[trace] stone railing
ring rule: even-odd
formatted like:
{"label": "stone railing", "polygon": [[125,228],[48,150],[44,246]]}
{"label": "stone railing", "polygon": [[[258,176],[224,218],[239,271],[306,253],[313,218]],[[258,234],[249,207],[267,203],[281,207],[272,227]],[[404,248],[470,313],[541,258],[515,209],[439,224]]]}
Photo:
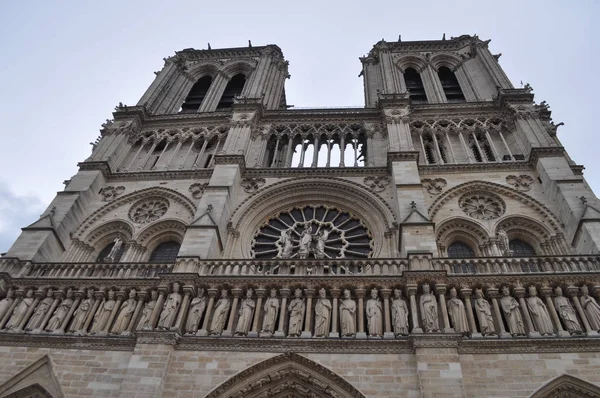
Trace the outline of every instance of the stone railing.
{"label": "stone railing", "polygon": [[444,270],[451,274],[498,274],[533,273],[552,273],[575,272],[595,272],[600,271],[600,256],[553,256],[549,257],[501,257],[479,258],[467,258],[461,259],[449,258],[433,259],[433,267],[437,270]]}
{"label": "stone railing", "polygon": [[21,273],[17,273],[22,277],[37,278],[144,278],[155,277],[162,273],[170,273],[173,269],[173,264],[161,263],[30,263],[29,262],[22,264]]}

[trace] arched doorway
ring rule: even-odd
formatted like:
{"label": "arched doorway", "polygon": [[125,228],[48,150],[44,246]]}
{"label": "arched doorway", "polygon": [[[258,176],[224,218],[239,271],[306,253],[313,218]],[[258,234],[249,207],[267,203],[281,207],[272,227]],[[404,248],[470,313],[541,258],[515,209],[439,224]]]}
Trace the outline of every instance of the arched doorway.
{"label": "arched doorway", "polygon": [[533,393],[530,398],[600,398],[600,387],[578,378],[565,374],[554,379],[549,382]]}

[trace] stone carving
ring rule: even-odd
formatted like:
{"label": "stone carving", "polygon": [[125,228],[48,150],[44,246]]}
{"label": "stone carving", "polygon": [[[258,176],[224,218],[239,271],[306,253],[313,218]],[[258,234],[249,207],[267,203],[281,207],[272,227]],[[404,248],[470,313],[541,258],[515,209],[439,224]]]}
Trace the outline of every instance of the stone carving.
{"label": "stone carving", "polygon": [[3,317],[8,309],[10,308],[13,302],[14,291],[11,287],[7,292],[5,297],[1,300],[0,301],[0,317]]}
{"label": "stone carving", "polygon": [[49,320],[46,326],[45,330],[49,332],[55,332],[53,333],[61,332],[61,326],[68,313],[72,306],[74,302],[73,297],[73,291],[70,289],[68,289],[65,299],[63,299],[54,312],[52,316]]}
{"label": "stone carving", "polygon": [[316,238],[316,247],[314,253],[315,258],[320,259],[325,258],[325,245],[328,239],[329,235],[329,231],[325,229],[322,229],[317,233]]}
{"label": "stone carving", "polygon": [[104,259],[105,262],[111,262],[109,263],[115,262],[115,259],[118,253],[121,248],[123,243],[123,239],[119,236],[117,236],[114,241],[113,243],[113,247],[111,249],[109,253]]}
{"label": "stone carving", "polygon": [[582,295],[580,298],[581,305],[587,317],[591,328],[596,331],[600,331],[600,305],[596,302],[594,298],[589,295],[588,287],[584,285],[580,288]]}
{"label": "stone carving", "polygon": [[312,240],[312,225],[308,222],[304,224],[304,228],[301,233],[299,242],[298,257],[301,259],[307,259],[310,252]]}
{"label": "stone carving", "polygon": [[436,297],[430,292],[430,288],[429,284],[424,284],[422,288],[423,289],[423,293],[420,298],[420,307],[423,324],[425,332],[439,332],[438,306]]}
{"label": "stone carving", "polygon": [[409,313],[406,301],[402,297],[402,291],[399,289],[394,289],[394,297],[391,306],[392,320],[393,330],[396,337],[409,334],[408,325],[408,317]]}
{"label": "stone carving", "polygon": [[469,216],[479,220],[491,220],[496,219],[503,215],[506,207],[503,201],[497,195],[486,192],[477,192],[473,193],[468,193],[462,196],[459,200],[459,207]]}
{"label": "stone carving", "polygon": [[108,299],[103,300],[94,316],[92,327],[90,331],[91,334],[97,334],[103,330],[107,323],[111,313],[115,307],[116,303],[114,299],[116,293],[112,290],[108,290]]}
{"label": "stone carving", "polygon": [[434,195],[438,195],[442,192],[444,187],[446,187],[447,183],[446,179],[440,178],[430,179],[426,178],[421,181],[424,187],[428,192],[429,193]]}
{"label": "stone carving", "polygon": [[529,292],[530,296],[527,300],[527,304],[535,329],[542,335],[550,335],[554,334],[554,328],[546,306],[543,302],[537,295],[537,290],[535,286],[531,285],[529,288]]}
{"label": "stone carving", "polygon": [[506,182],[510,185],[514,186],[518,190],[524,192],[529,191],[534,180],[531,176],[522,174],[518,176],[514,175],[508,175],[506,178]]}
{"label": "stone carving", "polygon": [[158,329],[170,329],[174,321],[182,299],[180,292],[179,294],[180,287],[179,283],[174,282],[173,285],[173,292],[169,294],[165,302],[161,313],[159,319],[158,326],[157,324]]}
{"label": "stone carving", "polygon": [[246,193],[253,193],[255,192],[261,187],[265,184],[266,180],[263,178],[252,178],[246,177],[248,178],[243,178],[240,183]]}
{"label": "stone carving", "polygon": [[131,289],[128,296],[128,299],[121,304],[116,320],[113,326],[112,325],[111,333],[115,334],[119,334],[127,330],[127,328],[135,310],[136,306],[136,297],[137,293],[135,289]]}
{"label": "stone carving", "polygon": [[461,334],[466,335],[470,334],[469,326],[463,301],[457,298],[457,291],[454,287],[450,289],[450,298],[447,302],[448,314],[451,321],[453,327],[456,332]]}
{"label": "stone carving", "polygon": [[158,293],[156,290],[152,290],[150,299],[145,305],[142,311],[142,315],[139,321],[136,330],[152,330],[153,325],[151,323],[151,316],[156,306],[158,297]]}
{"label": "stone carving", "polygon": [[365,310],[367,318],[368,331],[370,337],[383,337],[383,315],[382,304],[378,296],[378,289],[371,289],[371,297],[366,303]]}
{"label": "stone carving", "polygon": [[501,247],[501,249],[505,255],[506,253],[510,251],[508,234],[503,229],[499,228],[497,232],[497,237]]}
{"label": "stone carving", "polygon": [[342,337],[354,337],[356,334],[356,303],[351,297],[351,293],[349,289],[345,289],[343,293],[343,298],[341,299],[340,310],[340,319],[341,333]]}
{"label": "stone carving", "polygon": [[270,290],[270,297],[265,301],[264,308],[264,314],[262,328],[261,332],[273,334],[275,329],[275,324],[277,317],[279,309],[279,302],[276,296],[278,291],[274,288]]}
{"label": "stone carving", "polygon": [[189,190],[191,194],[194,199],[200,199],[202,196],[205,190],[208,185],[208,183],[195,183],[190,185]]}
{"label": "stone carving", "polygon": [[369,176],[364,178],[364,184],[376,192],[380,192],[384,191],[389,184],[390,184],[391,180],[389,176]]}
{"label": "stone carving", "polygon": [[525,331],[519,304],[517,300],[510,296],[510,291],[508,286],[504,286],[502,289],[503,296],[500,301],[501,307],[506,319],[510,334],[514,336],[525,335]]}
{"label": "stone carving", "polygon": [[305,301],[302,297],[302,289],[296,289],[294,293],[295,297],[288,306],[289,318],[288,337],[297,337],[301,335],[302,329],[303,320],[305,312]]}
{"label": "stone carving", "polygon": [[480,327],[481,333],[483,335],[492,335],[496,334],[495,330],[495,326],[490,305],[488,301],[484,298],[482,289],[476,289],[475,294],[476,294],[475,307],[476,312]]}
{"label": "stone carving", "polygon": [[248,288],[246,292],[246,298],[242,302],[239,311],[239,316],[237,324],[235,331],[235,335],[240,336],[246,336],[250,330],[256,304],[252,297],[253,293],[253,289]]}
{"label": "stone carving", "polygon": [[293,243],[292,236],[292,230],[287,229],[289,230],[282,230],[280,236],[280,240],[281,252],[279,256],[281,258],[290,258],[292,254]]}
{"label": "stone carving", "polygon": [[74,317],[68,330],[70,333],[82,331],[84,327],[87,318],[92,307],[94,301],[93,297],[94,291],[93,289],[87,289],[87,298],[81,301],[78,307],[74,312]]}
{"label": "stone carving", "polygon": [[315,308],[315,324],[314,337],[326,337],[329,331],[331,316],[332,305],[330,300],[326,296],[326,291],[323,287],[319,291],[319,297],[316,303]]}
{"label": "stone carving", "polygon": [[135,203],[131,208],[129,212],[129,218],[134,222],[140,224],[144,224],[152,222],[162,217],[167,211],[169,207],[169,201],[166,199],[158,197],[154,197],[152,198],[144,199]]}
{"label": "stone carving", "polygon": [[118,186],[116,187],[112,186],[108,186],[104,188],[103,188],[101,192],[102,197],[102,201],[107,202],[109,202],[115,199],[125,191],[125,187],[123,186]]}
{"label": "stone carving", "polygon": [[6,329],[11,330],[16,329],[34,301],[33,294],[33,289],[28,289],[25,294],[25,297],[21,299],[21,300],[14,310],[12,314],[5,327]]}
{"label": "stone carving", "polygon": [[52,305],[54,301],[53,295],[53,291],[50,287],[46,292],[46,296],[38,305],[33,314],[29,320],[25,328],[26,331],[30,331],[35,330],[40,323],[46,315],[48,311]]}
{"label": "stone carving", "polygon": [[558,314],[562,320],[568,332],[572,334],[577,334],[582,333],[582,329],[577,317],[577,315],[568,298],[563,296],[562,290],[560,287],[556,287],[555,290],[556,296],[554,299],[554,303],[556,310]]}
{"label": "stone carving", "polygon": [[228,291],[224,288],[221,292],[221,296],[217,302],[215,306],[214,312],[209,331],[210,335],[220,335],[224,329],[227,319],[229,311],[231,305],[231,301],[228,295]]}
{"label": "stone carving", "polygon": [[185,330],[185,335],[194,335],[198,331],[200,322],[201,319],[206,307],[206,299],[204,296],[204,291],[203,287],[198,289],[197,297],[193,298],[190,304],[190,308],[186,323]]}

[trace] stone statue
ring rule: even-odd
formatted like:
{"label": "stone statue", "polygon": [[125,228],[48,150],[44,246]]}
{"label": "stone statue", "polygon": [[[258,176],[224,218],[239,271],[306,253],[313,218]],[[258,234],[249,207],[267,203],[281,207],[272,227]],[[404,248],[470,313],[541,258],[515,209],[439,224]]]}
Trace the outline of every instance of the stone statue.
{"label": "stone statue", "polygon": [[519,308],[520,306],[517,300],[510,296],[510,291],[508,286],[503,286],[502,291],[503,297],[501,298],[500,303],[508,325],[509,331],[512,336],[525,335],[525,331],[524,327],[521,313]]}
{"label": "stone statue", "polygon": [[450,289],[450,298],[447,303],[448,313],[454,329],[458,333],[462,333],[460,334],[466,335],[470,334],[470,331],[463,301],[457,298],[457,291],[454,287]]}
{"label": "stone statue", "polygon": [[28,289],[24,297],[19,303],[14,310],[12,314],[5,327],[6,329],[11,330],[17,328],[19,324],[22,319],[26,314],[29,308],[33,303],[34,300],[33,295],[33,289]]}
{"label": "stone statue", "polygon": [[205,310],[206,306],[206,299],[204,296],[204,291],[203,287],[198,289],[197,297],[193,298],[190,305],[190,308],[185,328],[185,334],[192,335],[198,331],[201,318]]}
{"label": "stone statue", "polygon": [[47,323],[45,330],[48,332],[60,332],[62,324],[72,306],[74,302],[73,297],[73,291],[70,289],[68,289],[65,300],[64,298],[56,309],[54,313]]}
{"label": "stone statue", "polygon": [[315,326],[314,337],[325,337],[329,334],[330,321],[331,317],[332,305],[330,301],[326,296],[326,291],[323,287],[319,291],[319,297],[316,303],[315,308]]}
{"label": "stone statue", "polygon": [[315,258],[320,259],[325,258],[325,244],[327,240],[329,235],[329,231],[322,229],[318,234],[316,238],[317,242],[315,254]]}
{"label": "stone statue", "polygon": [[368,331],[370,337],[383,337],[383,315],[382,304],[378,296],[378,289],[371,289],[371,297],[366,303],[365,310],[367,318]]}
{"label": "stone statue", "polygon": [[312,240],[312,228],[311,224],[307,222],[302,232],[300,238],[299,243],[298,258],[303,259],[308,258],[310,251],[310,247]]}
{"label": "stone statue", "polygon": [[282,248],[280,257],[285,259],[286,258],[290,258],[292,254],[293,243],[292,236],[292,230],[287,230],[285,231],[281,231],[280,243],[281,247]]}
{"label": "stone statue", "polygon": [[262,328],[261,332],[273,334],[275,329],[275,324],[279,309],[280,304],[276,296],[277,294],[277,290],[273,288],[270,291],[270,297],[265,301],[264,308],[264,314]]}
{"label": "stone statue", "polygon": [[128,296],[129,298],[121,304],[116,320],[113,326],[112,325],[111,333],[115,334],[119,334],[127,330],[130,321],[136,308],[136,297],[137,293],[135,289],[131,289]]}
{"label": "stone statue", "polygon": [[256,304],[252,297],[253,293],[253,289],[248,288],[246,292],[246,298],[242,302],[239,311],[239,316],[237,324],[235,331],[235,335],[240,336],[246,336],[250,330]]}
{"label": "stone statue", "polygon": [[568,332],[572,334],[577,334],[582,333],[582,329],[578,319],[577,315],[568,298],[563,296],[562,290],[560,287],[556,287],[555,291],[556,295],[554,299],[554,303],[556,310],[558,314],[562,320]]}
{"label": "stone statue", "polygon": [[7,292],[5,297],[1,300],[0,301],[0,319],[4,316],[6,311],[9,309],[13,302],[14,291],[11,287]]}
{"label": "stone statue", "polygon": [[505,253],[510,250],[509,245],[509,239],[508,234],[504,230],[499,228],[497,232],[497,236],[499,241],[502,248],[502,252]]}
{"label": "stone statue", "polygon": [[400,289],[394,289],[394,298],[391,305],[392,319],[392,323],[395,336],[405,335],[409,335],[408,324],[408,317],[409,311],[406,302],[402,297],[402,293]]}
{"label": "stone statue", "polygon": [[300,336],[302,332],[302,328],[303,320],[305,312],[305,301],[302,297],[302,289],[295,289],[295,297],[288,306],[289,320],[288,337],[296,337]]}
{"label": "stone statue", "polygon": [[356,303],[351,297],[351,293],[349,289],[345,289],[343,293],[343,297],[340,304],[340,319],[341,333],[342,337],[354,337],[356,334]]}
{"label": "stone statue", "polygon": [[95,334],[103,330],[107,322],[110,317],[110,315],[116,304],[114,299],[115,295],[115,292],[109,289],[108,294],[108,299],[103,300],[94,316],[94,320],[90,332],[91,334]]}
{"label": "stone statue", "polygon": [[162,312],[161,312],[158,323],[157,328],[163,330],[168,329],[172,326],[177,314],[178,309],[181,303],[182,298],[180,292],[179,294],[180,286],[176,281],[173,285],[173,292],[169,294],[163,306]]}
{"label": "stone statue", "polygon": [[495,326],[489,302],[483,297],[483,291],[480,289],[476,289],[476,294],[475,307],[481,331],[482,335],[495,335]]}
{"label": "stone statue", "polygon": [[230,298],[228,296],[228,291],[225,289],[221,290],[221,295],[220,299],[216,303],[212,320],[210,327],[210,335],[220,335],[224,329],[228,316],[229,311],[231,304]]}
{"label": "stone statue", "polygon": [[429,284],[424,284],[422,288],[423,289],[423,293],[420,298],[420,307],[422,319],[424,326],[425,332],[439,332],[438,306],[436,297],[430,292],[430,288]]}
{"label": "stone statue", "polygon": [[78,307],[74,312],[74,317],[68,330],[70,332],[74,332],[82,330],[84,328],[87,317],[88,316],[93,304],[93,298],[94,290],[90,288],[87,291],[87,298],[81,301],[80,305]]}
{"label": "stone statue", "polygon": [[109,253],[104,259],[104,261],[109,262],[115,262],[115,259],[118,253],[122,246],[123,242],[123,241],[120,236],[117,236],[114,241],[113,247],[111,249]]}
{"label": "stone statue", "polygon": [[38,325],[44,318],[54,301],[53,295],[53,291],[50,287],[46,292],[46,296],[38,305],[33,314],[29,320],[25,328],[26,331],[31,331],[36,329]]}
{"label": "stone statue", "polygon": [[139,321],[136,330],[151,330],[152,328],[151,321],[151,317],[157,302],[158,294],[157,290],[152,290],[150,299],[145,305],[142,311],[142,315]]}
{"label": "stone statue", "polygon": [[527,304],[535,329],[542,335],[550,335],[554,334],[554,328],[546,306],[543,302],[537,295],[537,290],[535,286],[531,285],[529,288],[529,292],[530,296],[527,300]]}
{"label": "stone statue", "polygon": [[590,297],[588,287],[584,285],[580,289],[582,293],[580,300],[583,309],[588,319],[591,328],[596,331],[600,331],[600,306],[593,297]]}

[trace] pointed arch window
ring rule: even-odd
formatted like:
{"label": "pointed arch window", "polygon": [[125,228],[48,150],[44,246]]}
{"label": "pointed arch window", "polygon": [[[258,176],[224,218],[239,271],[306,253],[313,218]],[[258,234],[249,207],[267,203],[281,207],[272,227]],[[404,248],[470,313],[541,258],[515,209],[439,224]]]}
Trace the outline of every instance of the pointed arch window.
{"label": "pointed arch window", "polygon": [[513,252],[513,256],[520,257],[530,257],[536,255],[535,251],[532,246],[525,242],[519,239],[514,239],[509,241],[509,249]]}
{"label": "pointed arch window", "polygon": [[407,68],[404,72],[404,77],[407,88],[409,92],[409,96],[414,104],[418,104],[427,103],[427,98],[422,80],[420,74],[413,68]]}
{"label": "pointed arch window", "polygon": [[174,262],[177,257],[180,247],[180,243],[173,241],[168,241],[160,244],[155,248],[151,254],[149,261],[151,263],[169,263]]}
{"label": "pointed arch window", "polygon": [[231,108],[234,102],[234,98],[242,93],[244,86],[246,82],[246,76],[240,73],[232,77],[228,83],[218,104],[216,109],[227,109]]}
{"label": "pointed arch window", "polygon": [[447,67],[443,66],[438,69],[438,76],[440,80],[445,95],[448,102],[465,102],[466,100],[454,72],[453,72]]}
{"label": "pointed arch window", "polygon": [[197,81],[194,85],[190,91],[181,108],[181,113],[189,113],[198,111],[209,89],[212,82],[212,76],[204,76]]}
{"label": "pointed arch window", "polygon": [[447,251],[449,258],[470,258],[475,257],[474,251],[471,248],[471,247],[464,243],[459,241],[453,243],[449,246]]}

